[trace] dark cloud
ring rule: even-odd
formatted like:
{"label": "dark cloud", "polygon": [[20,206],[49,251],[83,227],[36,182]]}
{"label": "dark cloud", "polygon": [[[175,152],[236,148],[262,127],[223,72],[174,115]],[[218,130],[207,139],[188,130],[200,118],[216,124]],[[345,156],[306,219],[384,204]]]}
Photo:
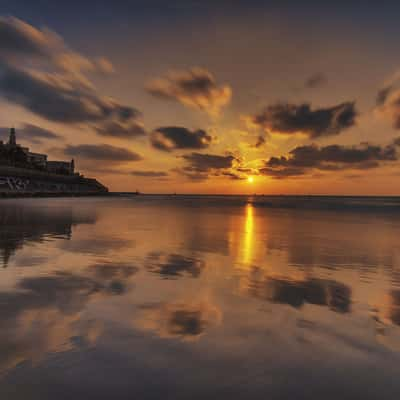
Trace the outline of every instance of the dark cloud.
{"label": "dark cloud", "polygon": [[167,151],[171,151],[177,149],[201,149],[206,148],[212,143],[212,137],[202,130],[191,131],[183,127],[160,127],[153,132],[150,139],[152,146],[160,150]]}
{"label": "dark cloud", "polygon": [[167,177],[168,175],[168,173],[163,171],[158,171],[140,170],[135,170],[130,172],[132,176],[143,177],[156,178]]}
{"label": "dark cloud", "polygon": [[327,83],[327,79],[325,75],[321,73],[315,73],[305,80],[304,85],[305,88],[313,89],[314,88],[320,87],[326,84]]}
{"label": "dark cloud", "polygon": [[116,162],[120,162],[137,161],[142,160],[142,157],[138,154],[128,149],[105,144],[93,145],[95,144],[83,144],[79,145],[67,145],[63,150],[64,154],[73,157],[81,157],[86,159],[93,160]]}
{"label": "dark cloud", "polygon": [[325,136],[336,135],[340,134],[344,130],[354,126],[357,114],[354,102],[345,102],[332,107],[320,108],[312,110],[310,104],[305,103],[298,105],[286,103],[271,105],[267,107],[260,113],[251,117],[252,123],[262,128],[271,133],[280,134],[295,134],[300,133],[308,135],[311,138],[317,138]]}
{"label": "dark cloud", "polygon": [[201,172],[206,172],[213,169],[222,169],[231,168],[235,160],[236,160],[234,156],[230,155],[224,156],[218,155],[197,153],[195,152],[188,155],[181,156],[188,162],[190,170]]}
{"label": "dark cloud", "polygon": [[38,76],[28,71],[22,70],[16,67],[5,66],[0,66],[0,94],[7,100],[17,104],[40,116],[52,121],[68,123],[85,122],[93,122],[100,119],[104,116],[101,104],[96,104],[96,99],[85,93],[81,93],[74,88],[68,87],[63,87],[59,81],[54,81],[46,75]]}
{"label": "dark cloud", "polygon": [[300,176],[305,175],[307,171],[305,168],[295,167],[274,168],[268,167],[264,167],[259,170],[259,172],[263,175],[264,175],[272,177],[277,179],[281,179]]}
{"label": "dark cloud", "polygon": [[377,96],[377,109],[378,113],[391,120],[394,128],[396,129],[400,129],[400,89],[390,86],[380,90]]}
{"label": "dark cloud", "polygon": [[[99,95],[93,84],[87,76],[87,72],[103,72],[112,70],[110,62],[102,58],[98,60],[91,60],[69,49],[60,37],[48,30],[40,30],[17,19],[11,18],[0,18],[0,95],[8,101],[21,106],[33,113],[52,121],[68,124],[87,124],[91,126],[101,135],[128,137],[136,136],[144,133],[140,131],[141,125],[137,120],[140,114],[137,110],[132,107],[124,105],[110,98]],[[32,64],[33,57],[36,62]]]}
{"label": "dark cloud", "polygon": [[51,131],[32,124],[27,123],[23,126],[22,130],[18,130],[18,133],[19,137],[22,133],[22,137],[28,140],[41,139],[59,139],[61,136]]}
{"label": "dark cloud", "polygon": [[392,91],[394,89],[393,86],[387,86],[380,89],[377,94],[376,100],[376,104],[379,106],[383,105],[386,101],[389,95]]}
{"label": "dark cloud", "polygon": [[0,94],[7,100],[22,106],[33,113],[52,121],[66,123],[100,123],[97,130],[102,129],[102,135],[106,134],[107,125],[111,123],[125,124],[132,123],[140,113],[133,108],[122,105],[111,99],[101,97],[94,90],[84,89],[76,82],[70,82],[69,78],[56,77],[45,73],[35,73],[6,65],[0,65]]}
{"label": "dark cloud", "polygon": [[169,72],[166,77],[159,78],[154,80],[147,85],[147,91],[154,96],[161,98],[177,101],[186,106],[202,110],[212,115],[218,115],[222,107],[226,106],[230,102],[231,96],[231,89],[228,85],[222,86],[218,86],[212,74],[207,70],[200,68],[193,68],[186,71]]}
{"label": "dark cloud", "polygon": [[205,266],[205,264],[202,260],[177,254],[166,255],[162,253],[153,253],[148,256],[146,265],[148,270],[158,274],[161,276],[168,278],[180,277],[186,274],[192,277],[198,277]]}
{"label": "dark cloud", "polygon": [[126,139],[133,138],[146,135],[144,128],[139,122],[133,121],[128,124],[123,124],[115,121],[113,122],[109,122],[99,126],[95,127],[95,131],[100,135],[121,138]]}
{"label": "dark cloud", "polygon": [[400,129],[400,90],[399,86],[400,82],[400,71],[396,71],[395,73],[390,76],[386,79],[384,84],[378,91],[376,98],[376,109],[377,113],[383,116],[392,121],[393,127],[396,129]]}
{"label": "dark cloud", "polygon": [[225,156],[199,153],[195,152],[181,157],[186,160],[186,164],[183,168],[177,169],[177,172],[187,177],[188,179],[196,181],[206,180],[210,176],[216,176],[225,174],[235,175],[235,180],[237,174],[231,170],[235,161],[238,161],[234,156],[230,155]]}
{"label": "dark cloud", "polygon": [[237,166],[236,171],[249,174],[255,174],[258,172],[254,169],[245,167],[238,167]]}
{"label": "dark cloud", "polygon": [[392,124],[395,129],[400,129],[400,71],[396,71],[395,73],[390,76],[386,79],[384,84],[379,90],[376,97],[376,112],[387,119],[392,121]]}
{"label": "dark cloud", "polygon": [[239,174],[235,172],[229,171],[223,171],[218,175],[229,177],[230,179],[237,180],[246,180],[247,178],[248,177]]}
{"label": "dark cloud", "polygon": [[60,40],[57,36],[49,31],[42,31],[38,30],[18,19],[13,17],[0,17],[0,55],[4,55],[6,53],[13,54],[17,53],[23,55],[29,55],[37,57],[45,57],[49,56],[53,47],[59,46]]}
{"label": "dark cloud", "polygon": [[263,146],[264,145],[266,141],[265,137],[260,135],[261,136],[258,136],[256,144],[254,146],[255,148],[259,148]]}
{"label": "dark cloud", "polygon": [[265,167],[259,169],[259,173],[278,178],[303,175],[314,169],[325,171],[333,171],[349,169],[367,169],[379,167],[382,162],[389,162],[396,161],[398,157],[395,146],[392,144],[385,146],[379,146],[366,143],[356,147],[348,147],[340,145],[331,145],[320,147],[313,144],[304,146],[297,147],[291,151],[287,157],[272,157],[265,163]]}

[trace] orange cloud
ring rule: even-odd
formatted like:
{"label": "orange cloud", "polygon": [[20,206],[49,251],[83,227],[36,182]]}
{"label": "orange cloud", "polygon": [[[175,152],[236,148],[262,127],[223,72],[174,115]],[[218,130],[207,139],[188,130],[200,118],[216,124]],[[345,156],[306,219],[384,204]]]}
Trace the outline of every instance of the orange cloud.
{"label": "orange cloud", "polygon": [[218,86],[213,75],[205,69],[196,67],[185,71],[174,71],[170,72],[164,77],[153,80],[147,86],[147,91],[154,96],[161,98],[177,101],[188,107],[198,109],[206,112],[210,115],[215,117],[219,115],[222,108],[229,104],[232,96],[232,91],[230,86],[226,85]]}

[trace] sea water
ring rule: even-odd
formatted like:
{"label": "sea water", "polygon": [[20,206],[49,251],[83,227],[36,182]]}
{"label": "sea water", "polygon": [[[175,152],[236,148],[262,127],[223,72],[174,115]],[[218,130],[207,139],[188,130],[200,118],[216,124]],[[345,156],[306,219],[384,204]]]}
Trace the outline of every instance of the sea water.
{"label": "sea water", "polygon": [[0,200],[0,398],[5,400],[92,399],[397,399],[400,391],[400,202],[398,198],[277,197],[259,196],[139,196],[100,198]]}

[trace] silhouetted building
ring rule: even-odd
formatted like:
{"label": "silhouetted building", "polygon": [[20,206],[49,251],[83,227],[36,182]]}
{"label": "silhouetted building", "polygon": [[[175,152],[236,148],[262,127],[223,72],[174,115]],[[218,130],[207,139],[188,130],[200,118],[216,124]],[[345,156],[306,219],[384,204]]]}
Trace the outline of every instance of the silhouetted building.
{"label": "silhouetted building", "polygon": [[17,145],[16,142],[16,137],[15,128],[11,128],[10,133],[8,145],[11,146],[15,147]]}
{"label": "silhouetted building", "polygon": [[74,174],[74,160],[71,160],[71,162],[59,161],[47,161],[46,168],[47,171],[52,173],[65,174]]}
{"label": "silhouetted building", "polygon": [[47,161],[47,155],[38,153],[31,152],[29,148],[21,146],[17,142],[15,128],[11,128],[10,131],[8,143],[5,144],[0,140],[0,160],[2,164],[8,164],[38,169],[52,173],[67,175],[73,175],[75,172],[74,160],[68,161]]}

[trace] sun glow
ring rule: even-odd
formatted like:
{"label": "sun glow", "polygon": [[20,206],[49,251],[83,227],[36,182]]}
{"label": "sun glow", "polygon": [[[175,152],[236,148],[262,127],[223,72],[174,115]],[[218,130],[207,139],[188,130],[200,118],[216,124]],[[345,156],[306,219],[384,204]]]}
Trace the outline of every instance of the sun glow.
{"label": "sun glow", "polygon": [[254,181],[254,177],[252,176],[248,176],[247,179],[248,183],[253,183]]}

